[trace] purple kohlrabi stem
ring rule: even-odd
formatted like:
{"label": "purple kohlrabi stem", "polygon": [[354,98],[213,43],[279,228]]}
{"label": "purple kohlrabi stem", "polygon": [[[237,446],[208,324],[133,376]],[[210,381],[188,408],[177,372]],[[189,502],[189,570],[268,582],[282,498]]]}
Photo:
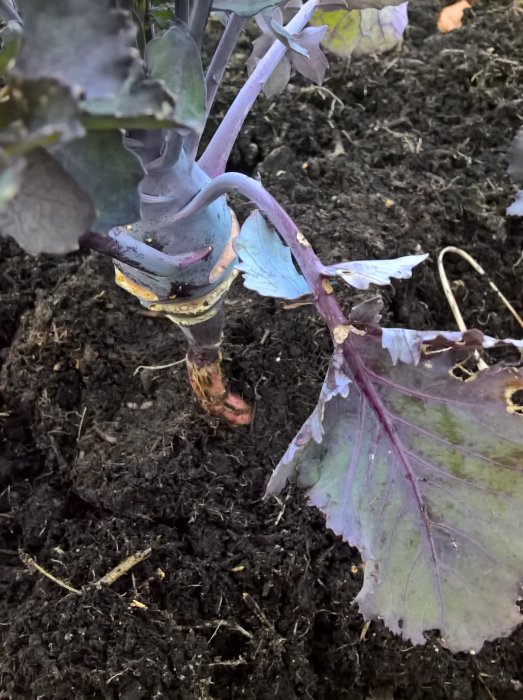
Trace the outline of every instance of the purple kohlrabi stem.
{"label": "purple kohlrabi stem", "polygon": [[274,226],[288,245],[313,293],[315,305],[332,332],[336,326],[348,323],[328,285],[324,285],[325,275],[325,268],[295,223],[282,207],[274,198],[258,181],[243,174],[232,172],[217,177],[199,192],[184,209],[179,212],[172,222],[188,217],[220,196],[232,191],[236,191],[254,203],[265,215]]}
{"label": "purple kohlrabi stem", "polygon": [[[201,168],[212,178],[224,173],[229,156],[245,119],[266,82],[287,51],[287,47],[281,41],[276,41],[260,61],[237,95],[198,163]],[[292,34],[302,31],[312,16],[318,4],[317,0],[308,0],[285,27],[288,32]]]}
{"label": "purple kohlrabi stem", "polygon": [[203,41],[204,34],[212,4],[212,0],[196,0],[192,8],[190,18],[190,31],[191,35],[199,48]]}
{"label": "purple kohlrabi stem", "polygon": [[168,277],[178,268],[185,268],[206,259],[212,252],[209,247],[204,247],[194,251],[178,255],[171,255],[165,254],[146,244],[132,237],[119,227],[114,227],[107,235],[95,232],[89,232],[83,235],[80,240],[81,245],[109,256],[119,261],[127,264],[139,270],[162,277]]}
{"label": "purple kohlrabi stem", "polygon": [[[206,92],[206,114],[208,116],[211,109],[219,86],[223,77],[227,64],[245,23],[245,20],[234,12],[230,17],[220,40],[219,44],[208,68],[205,76]],[[190,158],[195,158],[200,140],[200,136],[192,133],[185,140],[185,149]]]}

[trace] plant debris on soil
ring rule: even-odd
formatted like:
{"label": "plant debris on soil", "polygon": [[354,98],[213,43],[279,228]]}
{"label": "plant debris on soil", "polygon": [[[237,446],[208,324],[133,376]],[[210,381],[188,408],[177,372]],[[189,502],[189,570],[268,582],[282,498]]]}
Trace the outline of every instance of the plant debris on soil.
{"label": "plant debris on soil", "polygon": [[[271,471],[314,406],[330,354],[328,333],[311,306],[286,310],[279,301],[258,297],[237,284],[228,299],[224,359],[233,387],[256,405],[251,429],[231,429],[202,414],[191,395],[183,363],[164,369],[146,369],[184,359],[182,334],[165,319],[147,317],[132,298],[114,286],[111,262],[93,254],[31,258],[4,240],[0,260],[0,642],[0,697],[12,699],[286,699],[511,700],[523,697],[523,628],[475,654],[449,654],[432,634],[425,647],[415,647],[391,634],[377,620],[366,626],[352,602],[363,582],[359,552],[326,530],[323,516],[293,487],[279,500],[261,500]],[[385,325],[455,329],[455,324],[437,278],[436,257],[442,246],[458,245],[475,257],[518,310],[522,311],[523,225],[504,215],[515,191],[506,174],[508,147],[523,118],[523,15],[513,1],[482,0],[465,13],[463,29],[443,35],[435,28],[441,1],[419,0],[411,3],[411,26],[402,49],[384,57],[332,62],[330,76],[322,88],[296,80],[287,93],[273,100],[260,98],[235,148],[230,168],[261,175],[264,183],[289,211],[325,262],[429,252],[430,258],[410,280],[385,290]],[[449,257],[447,269],[467,324],[494,335],[521,337],[521,330],[485,283],[458,257]],[[240,81],[249,45],[241,42],[216,112],[224,111]],[[152,549],[109,584],[101,579],[128,556]],[[73,593],[21,562],[19,551],[73,589]],[[347,307],[364,296],[339,290]],[[249,206],[237,201],[237,213],[244,218]]]}

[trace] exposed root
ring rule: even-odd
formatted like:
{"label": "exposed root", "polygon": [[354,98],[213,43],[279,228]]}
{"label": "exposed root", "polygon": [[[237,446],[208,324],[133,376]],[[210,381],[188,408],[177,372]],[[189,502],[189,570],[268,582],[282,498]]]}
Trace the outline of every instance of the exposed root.
{"label": "exposed root", "polygon": [[211,415],[220,417],[233,426],[241,426],[250,424],[252,417],[252,407],[239,396],[229,391],[226,380],[223,376],[221,366],[221,355],[216,361],[203,364],[192,362],[188,357],[186,360],[190,384],[197,399],[204,410]]}

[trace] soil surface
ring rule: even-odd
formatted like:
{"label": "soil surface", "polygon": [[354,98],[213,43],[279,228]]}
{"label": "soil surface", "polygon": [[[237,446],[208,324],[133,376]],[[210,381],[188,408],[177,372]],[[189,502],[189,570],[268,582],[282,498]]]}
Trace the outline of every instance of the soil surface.
{"label": "soil surface", "polygon": [[[113,285],[111,262],[94,255],[30,258],[3,242],[0,269],[0,350],[2,393],[0,400],[0,698],[58,700],[180,698],[184,699],[347,698],[358,700],[514,699],[523,697],[523,629],[475,654],[450,654],[432,637],[424,647],[411,647],[374,622],[367,629],[352,602],[363,582],[358,552],[325,529],[323,515],[306,505],[304,495],[291,487],[279,502],[261,500],[271,471],[314,405],[330,353],[328,334],[310,306],[287,310],[277,301],[261,298],[236,285],[227,302],[225,365],[235,387],[256,404],[252,428],[232,430],[202,415],[191,396],[183,366],[184,348],[180,333],[167,320],[145,317],[133,299]],[[459,245],[476,257],[521,313],[523,226],[503,213],[515,192],[506,175],[506,151],[523,118],[523,14],[509,1],[481,1],[468,13],[463,30],[443,36],[436,32],[437,0],[412,2],[411,27],[402,50],[379,59],[335,60],[324,90],[297,81],[281,98],[259,101],[234,152],[231,167],[250,173],[261,172],[265,184],[288,210],[325,261],[393,256],[426,251],[431,259],[408,281],[386,291],[385,324],[430,328],[456,328],[439,283],[435,261],[442,246]],[[504,336],[521,337],[521,330],[484,283],[457,257],[448,257],[448,268],[467,324]],[[93,584],[130,554],[148,549],[152,554],[108,587]],[[19,550],[82,593],[69,592],[21,563]],[[231,99],[237,75],[233,69],[217,111]],[[139,368],[180,361],[167,370]],[[244,66],[246,54],[239,52],[234,64]],[[346,293],[347,305],[363,297]],[[240,203],[237,211],[243,218],[249,209]]]}

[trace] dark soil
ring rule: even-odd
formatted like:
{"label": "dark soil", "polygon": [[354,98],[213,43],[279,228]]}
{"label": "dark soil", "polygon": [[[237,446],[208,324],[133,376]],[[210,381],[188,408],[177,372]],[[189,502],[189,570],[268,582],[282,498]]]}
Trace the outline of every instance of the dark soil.
{"label": "dark soil", "polygon": [[[136,303],[113,285],[111,263],[93,255],[32,259],[12,245],[1,245],[0,359],[3,365],[0,404],[0,581],[1,697],[16,699],[285,698],[509,700],[523,697],[523,629],[475,654],[451,654],[434,641],[414,649],[374,621],[364,635],[364,624],[352,602],[363,581],[357,552],[325,529],[323,517],[293,488],[280,501],[261,501],[271,470],[314,405],[329,356],[329,337],[310,306],[292,310],[236,286],[229,300],[224,364],[235,386],[257,406],[252,429],[232,430],[203,416],[192,399],[182,365],[163,370],[137,370],[138,365],[159,365],[184,358],[180,333],[165,320],[144,317]],[[434,261],[443,245],[460,245],[479,260],[520,312],[523,227],[503,214],[514,191],[506,175],[506,151],[523,115],[523,17],[508,1],[483,0],[468,15],[464,30],[443,36],[435,31],[438,0],[416,0],[411,11],[412,26],[402,51],[380,59],[334,61],[325,91],[296,81],[289,93],[274,101],[260,100],[234,152],[232,166],[250,173],[261,170],[265,184],[288,210],[326,261],[428,252],[431,257],[413,279],[386,292],[385,324],[455,328],[454,321],[442,294]],[[522,332],[486,286],[460,259],[447,259],[467,323],[498,335],[518,336]],[[108,588],[88,587],[129,554],[150,547],[153,554]],[[20,548],[50,572],[84,592],[80,597],[27,570],[17,555]],[[223,97],[232,97],[234,75]]]}

